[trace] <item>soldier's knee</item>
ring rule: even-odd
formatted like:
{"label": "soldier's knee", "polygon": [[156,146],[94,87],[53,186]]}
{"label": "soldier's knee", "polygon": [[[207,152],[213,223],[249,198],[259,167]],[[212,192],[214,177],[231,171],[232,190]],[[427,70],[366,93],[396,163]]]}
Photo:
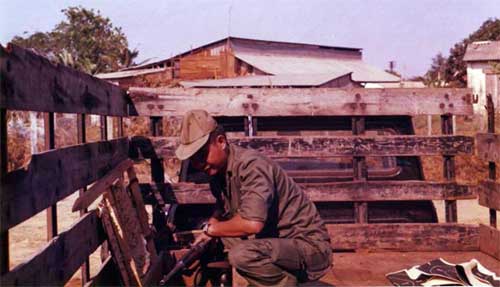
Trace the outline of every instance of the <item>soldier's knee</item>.
{"label": "soldier's knee", "polygon": [[228,259],[230,264],[234,267],[240,269],[245,269],[245,268],[248,264],[252,258],[250,252],[246,247],[245,244],[239,244],[230,249],[230,250],[228,254]]}

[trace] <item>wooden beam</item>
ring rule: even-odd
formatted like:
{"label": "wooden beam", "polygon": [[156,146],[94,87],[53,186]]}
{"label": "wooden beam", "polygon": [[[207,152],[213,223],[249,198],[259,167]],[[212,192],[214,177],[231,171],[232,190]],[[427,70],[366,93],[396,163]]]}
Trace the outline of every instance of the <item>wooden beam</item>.
{"label": "wooden beam", "polygon": [[326,225],[328,231],[331,239],[332,248],[339,250],[384,250],[407,251],[475,251],[479,250],[479,227],[474,225],[450,223],[435,224],[431,223],[413,223],[409,224],[346,224]]}
{"label": "wooden beam", "polygon": [[500,230],[486,225],[481,224],[479,227],[479,246],[481,251],[499,260],[500,260]]}
{"label": "wooden beam", "polygon": [[7,47],[0,46],[0,107],[15,110],[25,110],[45,112],[80,113],[119,116],[127,116],[129,98],[125,91],[117,86],[66,66],[52,63],[47,59],[32,52],[10,43]]}
{"label": "wooden beam", "polygon": [[500,211],[500,183],[496,182],[492,180],[485,180],[480,182],[480,183],[477,187],[478,201],[480,205],[486,207]]}
{"label": "wooden beam", "polygon": [[26,169],[21,169],[8,173],[0,186],[2,191],[1,214],[1,231],[6,230],[29,218],[44,209],[103,176],[128,157],[128,138],[123,138],[105,142],[99,142],[77,145],[33,155],[30,163]]}
{"label": "wooden beam", "polygon": [[[259,137],[238,137],[228,138],[231,143],[247,148],[253,148],[270,157],[321,157],[344,156],[406,156],[472,154],[474,145],[474,138],[465,136],[337,136],[285,136]],[[130,156],[134,158],[174,158],[179,139],[176,137],[132,137]]]}
{"label": "wooden beam", "polygon": [[479,158],[486,161],[495,162],[500,162],[500,134],[481,133],[476,135],[476,144],[477,154]]}
{"label": "wooden beam", "polygon": [[[51,150],[55,149],[55,115],[52,111],[44,114],[44,130],[45,146],[45,150]],[[57,203],[53,203],[46,211],[47,235],[47,241],[49,241],[56,236],[58,232],[57,207]]]}
{"label": "wooden beam", "polygon": [[[387,201],[416,200],[475,199],[476,195],[470,186],[453,183],[440,183],[420,181],[371,181],[365,182],[362,181],[358,182],[345,182],[321,184],[299,184],[310,199],[315,202],[333,202],[356,201]],[[170,185],[158,186],[154,184],[140,184],[143,193],[148,193],[153,189],[162,189],[167,196],[170,203],[176,202],[180,204],[208,204],[215,203],[215,199],[211,193],[208,184],[178,183]]]}
{"label": "wooden beam", "polygon": [[75,201],[72,208],[73,212],[81,210],[87,208],[103,193],[110,187],[113,185],[116,180],[123,176],[123,174],[129,167],[133,166],[133,161],[128,159],[127,159],[117,165],[113,170],[109,171],[106,175],[101,178],[90,188],[78,198]]}
{"label": "wooden beam", "polygon": [[44,286],[64,285],[72,276],[90,254],[95,251],[105,238],[101,223],[96,211],[94,210],[83,217],[68,230],[61,233],[50,241],[45,248],[24,263],[19,265],[10,272],[0,278],[1,286],[12,286],[35,285]]}
{"label": "wooden beam", "polygon": [[[7,117],[7,110],[3,108],[0,108],[0,182],[4,181],[4,179],[8,171],[8,146]],[[9,233],[8,229],[4,230],[0,230],[0,276],[8,272],[10,268],[10,258],[9,237]],[[0,202],[4,202],[4,192],[0,189]],[[2,81],[0,78],[0,82]]]}
{"label": "wooden beam", "polygon": [[215,116],[318,116],[322,115],[351,116],[413,115],[444,114],[472,115],[472,89],[437,89],[427,88],[411,89],[407,88],[389,89],[366,89],[362,88],[350,89],[317,88],[269,89],[244,88],[222,89],[147,88],[129,88],[134,107],[130,115],[153,116],[166,116],[183,115],[189,110],[196,108],[202,108]]}

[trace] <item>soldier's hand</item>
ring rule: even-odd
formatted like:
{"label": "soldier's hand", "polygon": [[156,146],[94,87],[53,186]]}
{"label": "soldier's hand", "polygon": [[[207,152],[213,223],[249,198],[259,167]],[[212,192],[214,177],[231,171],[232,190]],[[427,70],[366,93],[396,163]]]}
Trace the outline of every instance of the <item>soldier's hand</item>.
{"label": "soldier's hand", "polygon": [[195,240],[191,245],[192,246],[193,246],[201,242],[206,241],[211,239],[211,237],[205,233],[203,232],[199,234]]}

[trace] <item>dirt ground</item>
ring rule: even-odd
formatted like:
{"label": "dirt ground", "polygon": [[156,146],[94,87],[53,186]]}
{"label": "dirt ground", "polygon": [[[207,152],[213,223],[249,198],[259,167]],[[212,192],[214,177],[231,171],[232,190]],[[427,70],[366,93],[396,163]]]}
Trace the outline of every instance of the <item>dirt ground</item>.
{"label": "dirt ground", "polygon": [[[372,285],[367,282],[376,282],[379,286],[384,278],[379,275],[407,267],[427,262],[425,258],[434,259],[437,255],[423,252],[423,255],[419,255],[422,260],[418,261],[409,253],[403,253],[394,257],[398,264],[392,264],[394,270],[386,266],[383,270],[374,269],[374,266],[379,266],[376,263],[379,259],[385,258],[385,254],[380,258],[374,254],[370,254],[370,260],[374,265],[370,267],[366,265],[368,261],[364,261],[355,254],[343,253],[335,254],[334,258],[339,268],[335,268],[332,277],[327,277],[327,282],[333,282],[340,286],[345,284],[340,278],[347,278],[351,272],[354,277],[354,271],[360,268],[368,268],[362,276],[362,278],[373,278],[363,283],[363,285]],[[43,211],[34,217],[11,229],[9,234],[10,238],[11,268],[12,268],[28,259],[39,250],[41,250],[46,244],[46,213]],[[477,224],[479,223],[488,224],[489,218],[488,210],[478,205],[476,200],[458,201],[458,222],[463,223]],[[60,232],[67,229],[78,220],[79,214],[71,212],[71,208],[74,201],[77,197],[77,192],[58,203],[58,227]],[[100,265],[100,250],[98,250],[90,257],[91,265],[90,271],[92,276],[96,273]],[[444,202],[434,201],[440,222],[444,222]],[[80,271],[77,271],[73,277],[66,286],[80,286]],[[452,262],[460,263],[477,257],[477,254],[470,257],[464,257],[457,260],[449,260]],[[350,261],[356,269],[350,271],[340,268]],[[495,267],[500,272],[500,267],[493,265],[489,268]],[[371,277],[366,274],[380,274]],[[459,255],[454,254],[451,258],[455,258]],[[494,261],[499,262],[490,257],[486,256]]]}

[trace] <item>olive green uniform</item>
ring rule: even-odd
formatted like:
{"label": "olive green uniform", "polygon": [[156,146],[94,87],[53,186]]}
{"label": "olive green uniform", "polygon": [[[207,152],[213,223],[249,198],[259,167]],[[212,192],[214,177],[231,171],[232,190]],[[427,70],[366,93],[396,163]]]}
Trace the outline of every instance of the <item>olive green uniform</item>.
{"label": "olive green uniform", "polygon": [[299,281],[316,280],[327,272],[332,263],[330,240],[326,229],[315,206],[307,197],[300,188],[284,171],[280,166],[266,157],[253,150],[245,149],[229,144],[229,154],[226,173],[213,178],[210,183],[211,190],[217,200],[217,217],[222,220],[230,218],[237,213],[244,219],[263,222],[264,226],[261,232],[251,239],[246,240],[238,238],[223,238],[223,243],[229,251],[229,261],[238,271],[244,277],[253,285],[294,285]]}

